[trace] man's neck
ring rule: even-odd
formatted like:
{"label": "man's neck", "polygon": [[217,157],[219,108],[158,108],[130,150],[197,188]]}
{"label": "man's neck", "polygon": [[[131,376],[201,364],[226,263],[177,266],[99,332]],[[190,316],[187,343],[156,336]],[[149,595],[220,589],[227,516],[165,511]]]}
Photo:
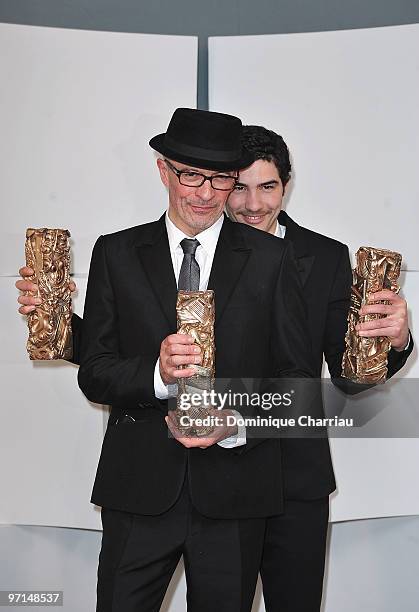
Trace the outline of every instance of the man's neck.
{"label": "man's neck", "polygon": [[212,225],[205,227],[197,229],[191,228],[185,224],[177,222],[172,218],[171,211],[168,209],[166,213],[168,219],[173,225],[176,229],[183,233],[186,237],[190,238],[194,238],[205,231],[210,229],[215,226],[221,225],[224,215],[223,213],[214,221]]}
{"label": "man's neck", "polygon": [[166,225],[169,236],[169,240],[176,237],[176,240],[186,237],[191,238],[196,238],[204,243],[208,242],[212,243],[214,239],[217,240],[224,221],[224,215],[222,215],[209,227],[201,230],[195,233],[189,231],[187,232],[172,220],[167,210],[166,217]]}

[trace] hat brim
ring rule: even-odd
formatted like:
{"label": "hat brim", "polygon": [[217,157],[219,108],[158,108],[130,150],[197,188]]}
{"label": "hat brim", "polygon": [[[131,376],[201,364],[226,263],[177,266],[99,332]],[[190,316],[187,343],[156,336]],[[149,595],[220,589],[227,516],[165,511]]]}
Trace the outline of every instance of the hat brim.
{"label": "hat brim", "polygon": [[174,161],[186,164],[193,167],[211,170],[222,170],[224,171],[239,170],[249,166],[253,163],[254,159],[252,154],[244,150],[241,158],[235,160],[221,161],[217,161],[205,159],[205,154],[201,157],[193,157],[184,155],[170,148],[165,145],[165,132],[152,138],[148,143],[151,147],[162,155]]}

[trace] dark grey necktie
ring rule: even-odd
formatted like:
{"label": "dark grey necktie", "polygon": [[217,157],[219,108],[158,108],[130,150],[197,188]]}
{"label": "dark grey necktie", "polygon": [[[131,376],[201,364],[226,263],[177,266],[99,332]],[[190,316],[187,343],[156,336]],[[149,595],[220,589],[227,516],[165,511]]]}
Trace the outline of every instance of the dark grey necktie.
{"label": "dark grey necktie", "polygon": [[199,291],[200,271],[199,266],[195,258],[195,252],[200,243],[195,239],[189,239],[185,238],[180,243],[184,253],[182,264],[179,276],[178,285],[178,290],[195,291]]}

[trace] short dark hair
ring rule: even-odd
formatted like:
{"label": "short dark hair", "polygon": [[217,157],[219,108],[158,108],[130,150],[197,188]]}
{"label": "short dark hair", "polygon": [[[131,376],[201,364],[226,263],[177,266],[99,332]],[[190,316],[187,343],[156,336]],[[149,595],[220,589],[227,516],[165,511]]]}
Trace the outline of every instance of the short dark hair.
{"label": "short dark hair", "polygon": [[247,125],[242,128],[243,147],[253,155],[255,161],[260,159],[275,163],[277,170],[284,188],[291,175],[291,165],[288,147],[282,137],[278,134],[261,126]]}

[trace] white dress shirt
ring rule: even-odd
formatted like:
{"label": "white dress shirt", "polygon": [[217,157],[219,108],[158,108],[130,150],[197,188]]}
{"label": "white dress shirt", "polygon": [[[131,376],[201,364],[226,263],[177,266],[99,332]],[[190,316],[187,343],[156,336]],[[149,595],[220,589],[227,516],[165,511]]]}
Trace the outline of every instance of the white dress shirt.
{"label": "white dress shirt", "polygon": [[[200,243],[195,252],[195,257],[200,269],[200,279],[199,290],[205,291],[207,288],[216,248],[219,236],[224,219],[223,214],[212,226],[200,233],[194,236]],[[185,238],[192,238],[182,232],[171,220],[166,212],[165,220],[171,257],[176,283],[178,283],[179,276],[184,254],[180,243]],[[161,378],[158,358],[154,372],[154,384],[155,396],[159,399],[166,399],[177,395],[177,384],[166,385]],[[237,434],[221,441],[217,444],[225,448],[232,448],[246,444],[245,428],[239,425]]]}

